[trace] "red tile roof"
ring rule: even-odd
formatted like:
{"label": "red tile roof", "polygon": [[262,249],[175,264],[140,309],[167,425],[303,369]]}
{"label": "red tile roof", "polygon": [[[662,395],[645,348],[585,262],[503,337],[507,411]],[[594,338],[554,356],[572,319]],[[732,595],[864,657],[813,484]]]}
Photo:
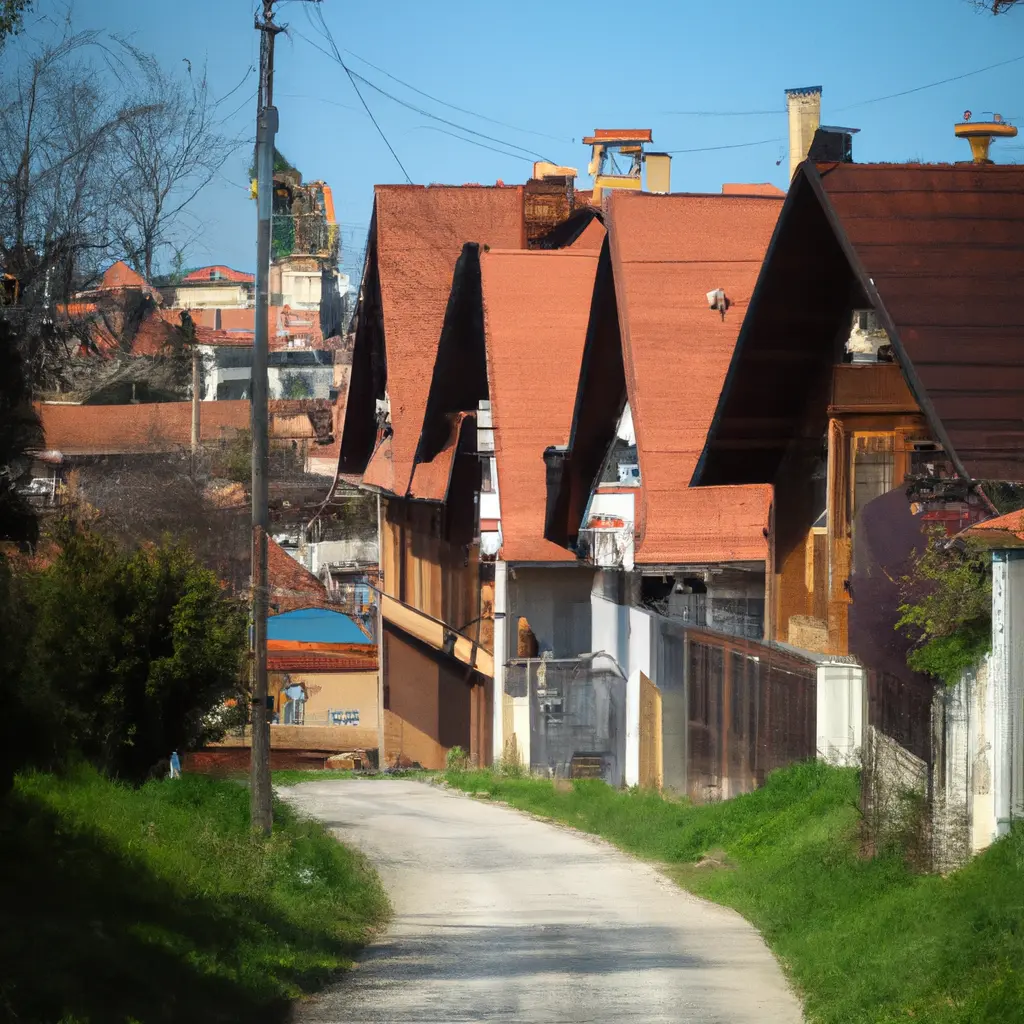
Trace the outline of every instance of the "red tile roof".
{"label": "red tile roof", "polygon": [[405,486],[396,491],[392,437],[387,437],[382,440],[373,453],[359,483],[388,492],[405,494]]}
{"label": "red tile roof", "polygon": [[785,191],[769,183],[727,183],[722,185],[722,194],[727,195],[766,196],[782,198],[786,195]]}
{"label": "red tile roof", "polygon": [[276,606],[273,610],[278,613],[302,608],[328,605],[326,586],[314,575],[289,554],[273,538],[268,538],[268,556],[267,565],[271,604]]}
{"label": "red tile roof", "polygon": [[454,269],[466,241],[503,248],[522,248],[526,245],[522,187],[377,186],[375,193],[376,241],[388,371],[387,384],[394,435],[391,443],[393,478],[387,489],[404,494],[411,480],[438,344],[450,293]]}
{"label": "red tile roof", "polygon": [[[708,508],[698,498],[682,501],[706,438],[743,319],[783,201],[752,197],[704,195],[653,195],[613,192],[608,199],[608,221],[627,389],[637,441],[642,485],[636,525],[636,561],[643,563],[687,561],[688,537],[705,537]],[[765,491],[759,488],[721,488],[717,537],[708,537],[707,560],[732,560],[734,551],[764,550],[759,521]],[[733,305],[723,318],[708,307],[706,292],[722,287]]]}
{"label": "red tile roof", "polygon": [[132,269],[124,261],[117,261],[108,268],[103,274],[98,288],[104,290],[131,289],[140,289],[154,293],[155,291],[142,276]]}
{"label": "red tile roof", "polygon": [[[223,265],[213,265],[195,269],[182,278],[182,283],[188,284],[197,283],[218,283],[222,282],[241,283],[254,283],[255,279],[253,274],[238,271]],[[215,272],[220,276],[213,281],[210,275]]]}
{"label": "red tile roof", "polygon": [[602,222],[595,216],[590,222],[577,239],[568,248],[598,253],[604,243],[607,232]]}
{"label": "red tile roof", "polygon": [[268,655],[268,671],[275,672],[303,673],[374,672],[378,666],[377,656],[364,655],[323,653],[311,653],[295,651],[270,651]]}
{"label": "red tile roof", "polygon": [[[189,445],[191,440],[191,402],[171,402],[104,406],[49,404],[37,406],[44,432],[46,447],[70,455],[124,454],[168,451]],[[202,402],[201,413],[201,440],[211,442],[249,427],[249,403],[244,401]]]}
{"label": "red tile roof", "polygon": [[[320,325],[319,314],[316,310],[293,310],[287,306],[271,306],[269,310],[270,351],[281,351],[296,347],[317,350],[333,350],[341,347],[341,338],[324,339]],[[254,308],[204,308],[190,310],[196,324],[209,329],[216,328],[219,316],[219,333],[215,339],[203,343],[227,346],[252,346],[255,312]]]}
{"label": "red tile roof", "polygon": [[545,447],[568,443],[597,267],[597,252],[574,246],[563,251],[491,251],[480,254],[490,397],[494,429],[503,540],[502,557],[508,561],[572,561],[572,553],[544,538],[546,490]]}
{"label": "red tile roof", "polygon": [[449,438],[443,448],[430,462],[418,463],[415,467],[408,491],[409,496],[419,499],[440,502],[446,501],[462,428],[466,419],[475,417],[474,413],[460,412],[453,417]]}
{"label": "red tile roof", "polygon": [[1020,510],[978,523],[963,532],[984,542],[987,546],[997,549],[1002,548],[1018,548],[1024,546],[1024,510]]}

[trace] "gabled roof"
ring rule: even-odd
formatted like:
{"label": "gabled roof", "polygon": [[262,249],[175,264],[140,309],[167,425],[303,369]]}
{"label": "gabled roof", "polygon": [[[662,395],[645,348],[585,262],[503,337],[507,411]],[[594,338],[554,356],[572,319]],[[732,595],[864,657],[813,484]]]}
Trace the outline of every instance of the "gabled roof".
{"label": "gabled roof", "polygon": [[[719,195],[651,195],[616,192],[609,197],[608,228],[626,386],[637,441],[642,491],[636,521],[636,561],[644,563],[686,561],[689,555],[687,538],[703,532],[707,512],[703,500],[680,504],[704,445],[737,338],[782,204],[778,198]],[[770,496],[763,490],[753,493],[719,491],[721,501],[719,546],[708,554],[709,560],[730,560],[732,550],[758,551],[763,559],[766,545],[763,532]],[[721,288],[732,303],[724,317],[709,308],[706,292]]]}
{"label": "gabled roof", "polygon": [[835,363],[835,336],[848,326],[851,306],[874,307],[915,401],[963,477],[1024,480],[1024,311],[1017,297],[1024,274],[1024,167],[992,165],[846,164],[813,165],[805,160],[794,177],[722,395],[697,476],[704,482],[773,480],[784,453],[807,418],[807,404],[816,380]]}
{"label": "gabled roof", "polygon": [[[450,294],[455,266],[467,241],[503,248],[525,247],[522,187],[438,186],[377,186],[369,251],[379,283],[383,333],[383,359],[393,435],[390,440],[391,478],[377,484],[404,496],[410,484],[436,356]],[[373,416],[364,406],[380,396],[372,394],[373,381],[362,379],[362,367],[377,358],[360,350],[373,343],[371,327],[357,332],[351,393],[362,395],[362,401],[349,401],[346,427],[353,416]],[[343,437],[342,452],[344,460],[348,448]]]}
{"label": "gabled roof", "polygon": [[1024,314],[1019,295],[1024,278],[1024,167],[1007,165],[875,165],[841,164],[817,169],[806,163],[803,171],[816,181],[848,251],[893,329],[893,340],[915,396],[925,411],[936,418],[964,471],[975,477],[1024,479]]}
{"label": "gabled roof", "polygon": [[725,183],[722,187],[722,194],[726,195],[767,196],[783,199],[787,193],[771,183]]}
{"label": "gabled roof", "polygon": [[[182,278],[182,284],[254,283],[255,279],[254,274],[238,271],[224,265],[212,265],[193,270]],[[211,274],[218,275],[216,279],[211,278]]]}
{"label": "gabled roof", "polygon": [[[544,538],[546,475],[543,453],[548,445],[568,443],[599,252],[574,245],[571,249],[548,251],[492,250],[481,255],[481,266],[489,388],[497,464],[503,541],[501,557],[507,561],[572,561],[572,553]],[[604,230],[596,219],[590,226],[597,225],[603,240]]]}
{"label": "gabled roof", "polygon": [[123,261],[119,260],[110,266],[103,274],[99,284],[96,290],[139,289],[154,293],[155,291],[142,276],[132,269]]}
{"label": "gabled roof", "polygon": [[[275,616],[276,624],[267,636],[276,639],[316,639],[313,635],[291,635],[288,625],[293,622],[309,631],[309,622],[314,620],[322,625],[335,620],[325,620],[315,615],[303,618],[295,609],[313,608],[326,603],[328,599],[325,585],[312,573],[291,556],[273,538],[268,538],[267,570],[271,604],[279,613],[292,612],[290,617]],[[347,622],[358,632],[358,627],[344,616],[339,617]],[[333,638],[325,635],[320,638],[327,641]],[[350,641],[363,642],[363,638]],[[342,636],[337,642],[345,641]]]}

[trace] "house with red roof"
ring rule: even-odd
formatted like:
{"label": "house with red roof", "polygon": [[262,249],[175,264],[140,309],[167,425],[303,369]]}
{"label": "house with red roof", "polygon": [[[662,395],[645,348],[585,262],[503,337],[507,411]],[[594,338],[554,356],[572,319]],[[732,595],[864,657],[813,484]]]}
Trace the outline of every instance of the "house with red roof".
{"label": "house with red roof", "polygon": [[[620,607],[652,610],[692,625],[758,639],[762,636],[770,486],[694,489],[689,485],[782,202],[775,197],[727,195],[647,195],[614,193],[607,204],[608,242],[601,254],[570,438],[547,453],[553,483],[548,506],[548,536],[601,572],[609,607],[596,601],[594,613],[609,620],[599,627],[595,619],[595,650],[603,645],[628,669],[630,660]],[[628,576],[635,593],[627,598],[622,581]],[[721,293],[716,310],[708,293]]]}
{"label": "house with red roof", "polygon": [[[458,743],[482,764],[501,751],[500,700],[495,704],[496,655],[504,658],[509,639],[503,614],[496,614],[496,580],[509,553],[520,563],[578,568],[568,554],[543,540],[543,448],[528,418],[515,412],[534,388],[541,432],[566,432],[596,264],[591,210],[574,217],[563,191],[527,207],[525,186],[378,186],[361,301],[356,317],[351,379],[340,452],[340,468],[381,499],[381,557],[385,715],[404,729],[401,754],[426,765],[443,765],[445,749]],[[554,628],[556,593],[545,593],[547,623],[544,634],[575,654],[584,649]],[[578,573],[577,625],[588,632],[589,573]],[[507,520],[499,503],[502,473],[525,482],[510,489]],[[568,259],[548,247],[578,243]],[[504,409],[505,436],[492,418],[495,407]],[[489,342],[484,320],[489,316],[499,333]]]}
{"label": "house with red roof", "polygon": [[162,293],[166,304],[171,307],[192,309],[215,308],[241,308],[252,307],[254,303],[255,278],[253,274],[236,270],[223,265],[214,265],[193,269],[176,283],[162,287]]}

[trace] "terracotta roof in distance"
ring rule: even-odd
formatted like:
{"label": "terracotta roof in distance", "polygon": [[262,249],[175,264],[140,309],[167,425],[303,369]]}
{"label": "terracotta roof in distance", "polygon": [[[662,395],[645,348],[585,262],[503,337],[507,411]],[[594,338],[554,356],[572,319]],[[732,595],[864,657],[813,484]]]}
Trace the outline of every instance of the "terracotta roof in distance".
{"label": "terracotta roof in distance", "polygon": [[722,187],[722,194],[726,195],[761,196],[768,196],[782,198],[786,195],[785,191],[769,183],[724,183]]}
{"label": "terracotta roof in distance", "polygon": [[988,547],[995,549],[1024,547],[1024,510],[1018,510],[976,524],[965,530],[964,534],[982,542]]}
{"label": "terracotta roof in distance", "polygon": [[543,455],[548,445],[568,443],[597,267],[597,251],[574,247],[565,250],[491,251],[480,254],[490,397],[501,504],[502,556],[507,561],[573,561],[571,552],[545,539],[546,470]]}
{"label": "terracotta roof in distance", "polygon": [[[102,406],[45,403],[37,406],[43,428],[47,448],[58,450],[66,455],[93,455],[124,454],[169,451],[189,445],[191,440],[191,403],[186,401]],[[201,439],[205,442],[217,441],[249,426],[250,410],[248,401],[202,402],[200,423]]]}
{"label": "terracotta roof in distance", "polygon": [[[750,298],[782,205],[781,198],[716,195],[654,195],[613,192],[609,198],[607,218],[628,394],[637,441],[642,484],[636,526],[636,560],[642,563],[687,561],[687,537],[705,536],[709,510],[704,500],[690,497],[681,505],[708,432]],[[714,516],[719,544],[707,547],[707,560],[734,560],[734,550],[764,550],[763,526],[759,523],[766,496],[762,488],[719,488]],[[708,307],[706,292],[722,287],[732,304],[725,317]]]}
{"label": "terracotta roof in distance", "polygon": [[280,612],[327,604],[328,599],[325,585],[314,575],[289,554],[273,538],[268,538],[267,570],[271,604],[276,606],[275,611]]}
{"label": "terracotta roof in distance", "polygon": [[131,268],[123,261],[118,260],[104,272],[97,290],[138,289],[153,291],[152,287],[147,283],[143,277]]}
{"label": "terracotta roof in distance", "polygon": [[[255,279],[254,274],[238,271],[224,265],[213,265],[195,269],[181,279],[183,284],[203,283],[207,284],[228,283],[254,283]],[[218,274],[216,278],[211,277],[211,274]]]}

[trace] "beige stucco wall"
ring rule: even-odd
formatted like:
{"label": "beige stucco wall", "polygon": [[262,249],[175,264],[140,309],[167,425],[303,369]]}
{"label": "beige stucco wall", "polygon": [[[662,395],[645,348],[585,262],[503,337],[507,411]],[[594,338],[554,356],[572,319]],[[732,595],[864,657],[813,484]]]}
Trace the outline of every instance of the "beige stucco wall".
{"label": "beige stucco wall", "polygon": [[305,714],[306,727],[329,726],[329,711],[359,711],[358,726],[332,725],[332,729],[347,730],[376,730],[378,723],[378,684],[376,671],[360,672],[328,673],[310,672],[270,673],[270,690],[276,699],[275,709],[280,713],[283,703],[280,694],[285,674],[289,677],[292,685],[304,685],[307,696]]}

